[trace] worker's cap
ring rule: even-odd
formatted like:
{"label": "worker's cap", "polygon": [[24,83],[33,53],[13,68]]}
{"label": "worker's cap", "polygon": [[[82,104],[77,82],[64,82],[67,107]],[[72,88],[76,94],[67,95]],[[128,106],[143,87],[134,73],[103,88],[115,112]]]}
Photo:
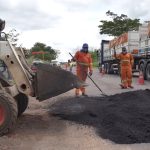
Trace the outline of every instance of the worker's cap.
{"label": "worker's cap", "polygon": [[127,51],[126,47],[122,47],[122,51],[125,51],[123,52]]}
{"label": "worker's cap", "polygon": [[82,49],[88,49],[88,44],[86,43],[84,43],[82,47]]}

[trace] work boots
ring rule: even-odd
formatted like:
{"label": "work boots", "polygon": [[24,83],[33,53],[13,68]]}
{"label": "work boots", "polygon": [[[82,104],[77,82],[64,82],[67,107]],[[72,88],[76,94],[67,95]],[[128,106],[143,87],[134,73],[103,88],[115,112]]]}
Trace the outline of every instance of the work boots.
{"label": "work boots", "polygon": [[129,85],[128,87],[132,89],[135,88],[133,86]]}
{"label": "work boots", "polygon": [[[127,89],[127,86],[125,86],[121,84],[120,83],[121,89]],[[129,88],[133,89],[134,87],[132,85],[128,85]]]}
{"label": "work boots", "polygon": [[121,84],[120,83],[121,89],[127,89],[127,87]]}

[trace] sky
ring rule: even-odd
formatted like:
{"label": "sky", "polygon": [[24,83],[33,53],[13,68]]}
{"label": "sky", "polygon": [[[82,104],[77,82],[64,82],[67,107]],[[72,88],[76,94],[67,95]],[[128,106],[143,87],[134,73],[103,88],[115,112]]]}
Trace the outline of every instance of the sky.
{"label": "sky", "polygon": [[12,29],[16,29],[20,34],[19,38],[18,45],[22,45],[23,47],[30,48],[37,42],[41,42],[55,49],[60,50],[60,54],[58,58],[59,61],[66,61],[69,59],[71,59],[69,53],[70,52],[74,54],[77,50],[81,49],[83,43],[88,43],[90,48],[100,48],[100,43],[102,39],[110,39],[107,36],[99,34],[99,30],[98,25],[100,24],[100,20],[106,20],[110,18],[105,14],[109,10],[119,15],[124,14],[131,18],[137,18],[141,19],[141,22],[146,20],[150,20],[150,10],[149,12],[150,0],[123,0],[125,1],[117,0],[56,0],[0,0],[0,18],[6,21],[6,27],[4,31],[9,31]]}

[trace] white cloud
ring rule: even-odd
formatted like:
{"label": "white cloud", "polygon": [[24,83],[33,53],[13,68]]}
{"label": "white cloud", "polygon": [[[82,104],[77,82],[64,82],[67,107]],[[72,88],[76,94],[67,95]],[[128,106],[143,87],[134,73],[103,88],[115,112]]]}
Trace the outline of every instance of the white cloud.
{"label": "white cloud", "polygon": [[55,15],[51,12],[47,13],[41,10],[40,8],[44,8],[39,6],[41,6],[39,2],[35,0],[30,0],[22,1],[24,0],[17,1],[13,1],[16,3],[12,3],[12,0],[6,0],[7,2],[7,6],[5,1],[4,0],[0,0],[1,6],[0,4],[1,17],[5,19],[7,22],[7,24],[13,28],[16,28],[24,31],[27,30],[34,30],[47,28],[52,27],[57,23],[58,23],[61,17],[56,14]]}

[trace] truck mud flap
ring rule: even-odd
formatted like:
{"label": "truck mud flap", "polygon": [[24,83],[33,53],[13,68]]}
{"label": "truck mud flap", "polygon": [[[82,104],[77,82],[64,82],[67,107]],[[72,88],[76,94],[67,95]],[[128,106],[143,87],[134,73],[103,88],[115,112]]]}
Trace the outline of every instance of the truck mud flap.
{"label": "truck mud flap", "polygon": [[41,101],[45,100],[58,95],[66,92],[74,88],[78,88],[82,86],[87,86],[84,81],[79,80],[77,76],[68,71],[62,69],[58,67],[51,66],[48,64],[38,64],[37,67],[37,71],[35,76],[34,83],[35,95],[38,100]]}

